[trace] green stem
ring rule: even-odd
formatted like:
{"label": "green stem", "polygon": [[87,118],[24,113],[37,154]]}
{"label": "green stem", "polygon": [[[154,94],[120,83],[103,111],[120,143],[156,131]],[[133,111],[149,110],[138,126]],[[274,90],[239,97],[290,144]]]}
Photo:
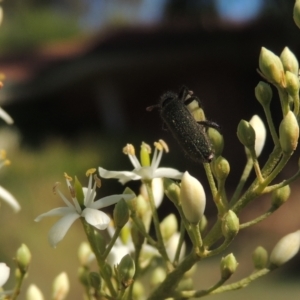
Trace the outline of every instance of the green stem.
{"label": "green stem", "polygon": [[263,106],[264,111],[266,116],[268,125],[275,147],[279,147],[279,140],[276,129],[275,128],[273,121],[272,116],[270,109],[270,104],[266,105],[268,106]]}
{"label": "green stem", "polygon": [[184,239],[185,233],[186,230],[183,222],[181,222],[180,227],[180,236],[176,251],[175,256],[173,263],[174,266],[177,266],[179,261],[181,251],[183,243],[184,243]]}
{"label": "green stem", "polygon": [[105,260],[110,252],[115,243],[115,242],[119,236],[120,233],[122,228],[117,227],[112,238],[106,248],[103,254],[101,255],[103,260]]}
{"label": "green stem", "polygon": [[22,284],[25,277],[27,273],[27,271],[24,272],[19,269],[19,276],[17,277],[17,281],[12,295],[10,299],[13,300],[17,299],[17,298],[20,293]]}
{"label": "green stem", "polygon": [[158,246],[157,248],[160,253],[165,261],[167,262],[167,265],[170,265],[170,261],[167,254],[164,243],[162,235],[160,229],[160,225],[156,207],[155,204],[153,194],[151,185],[151,181],[144,181],[147,191],[149,199],[149,201],[152,213],[153,221],[154,226],[158,243],[157,242]]}
{"label": "green stem", "polygon": [[191,228],[194,236],[194,240],[195,242],[194,246],[197,250],[196,249],[197,253],[201,253],[201,250],[203,243],[201,236],[201,234],[199,228],[199,223],[195,223],[197,224],[191,224]]}
{"label": "green stem", "polygon": [[215,198],[217,194],[217,188],[214,180],[213,175],[211,171],[211,168],[209,163],[204,163],[203,165],[205,170],[208,181],[211,191],[213,197],[215,200]]}
{"label": "green stem", "polygon": [[267,212],[260,216],[248,222],[241,224],[240,224],[239,228],[242,229],[249,227],[258,223],[262,221],[272,214],[272,213],[278,209],[278,207],[276,207],[272,206]]}

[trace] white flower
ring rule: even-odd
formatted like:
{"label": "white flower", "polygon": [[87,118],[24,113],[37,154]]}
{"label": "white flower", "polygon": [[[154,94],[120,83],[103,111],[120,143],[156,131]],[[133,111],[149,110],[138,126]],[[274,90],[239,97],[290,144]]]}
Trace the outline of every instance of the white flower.
{"label": "white flower", "polygon": [[[100,230],[106,229],[110,221],[109,216],[103,212],[98,210],[104,207],[114,204],[122,199],[127,200],[132,199],[135,195],[125,194],[113,195],[102,198],[98,200],[94,201],[96,194],[96,185],[100,182],[99,178],[95,177],[95,182],[92,187],[92,174],[96,169],[92,169],[87,172],[89,176],[88,188],[81,188],[79,182],[73,186],[70,184],[71,178],[65,174],[67,184],[70,191],[73,203],[72,203],[55,187],[55,189],[68,207],[61,207],[53,209],[46,213],[39,215],[34,221],[39,222],[42,218],[50,216],[62,216],[62,218],[51,228],[48,236],[51,246],[56,247],[57,243],[61,241],[70,227],[76,219],[81,217],[85,218],[86,222]],[[78,190],[79,185],[84,195],[80,195],[80,189],[78,194],[74,192]]]}
{"label": "white flower", "polygon": [[28,287],[26,294],[26,300],[44,300],[44,297],[42,293],[38,287],[36,285],[32,284]]}
{"label": "white flower", "polygon": [[123,150],[124,153],[128,155],[130,160],[134,167],[134,171],[109,171],[99,167],[99,172],[101,177],[106,178],[114,178],[118,179],[123,184],[131,180],[151,180],[154,178],[164,178],[162,177],[177,179],[181,179],[182,173],[175,169],[171,168],[158,168],[162,157],[163,151],[164,150],[168,153],[168,148],[165,142],[159,139],[159,142],[155,143],[155,149],[151,163],[149,158],[150,148],[147,144],[143,143],[141,147],[141,162],[136,158],[134,147],[129,143]]}
{"label": "white flower", "polygon": [[0,118],[1,118],[8,124],[13,124],[14,122],[13,120],[7,112],[0,107]]}
{"label": "white flower", "polygon": [[266,137],[266,129],[264,124],[260,117],[258,115],[254,115],[249,122],[250,124],[253,128],[255,132],[255,138],[256,136],[255,143],[255,148],[256,156],[259,157],[261,153],[265,143]]}
{"label": "white flower", "polygon": [[10,268],[4,263],[0,263],[0,288],[5,284],[9,277],[10,273]]}
{"label": "white flower", "polygon": [[[8,204],[9,204],[14,211],[14,212],[18,212],[21,208],[19,204],[12,194],[6,190],[6,189],[1,186],[0,187],[0,198],[6,202]],[[5,165],[9,165],[10,163],[10,161],[6,159],[6,152],[3,150],[1,150],[0,153],[0,160],[2,160],[0,163],[0,168],[4,166]]]}

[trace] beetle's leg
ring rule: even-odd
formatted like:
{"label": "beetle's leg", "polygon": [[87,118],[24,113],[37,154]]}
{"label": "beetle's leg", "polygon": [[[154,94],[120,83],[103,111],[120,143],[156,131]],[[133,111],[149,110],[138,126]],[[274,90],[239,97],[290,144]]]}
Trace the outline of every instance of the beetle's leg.
{"label": "beetle's leg", "polygon": [[193,93],[192,91],[188,91],[190,90],[185,86],[183,85],[180,90],[178,96],[178,98],[182,100],[183,102],[187,101],[185,100],[190,97]]}
{"label": "beetle's leg", "polygon": [[217,131],[221,132],[221,127],[216,123],[212,121],[206,120],[202,120],[204,121],[198,121],[197,123],[207,128],[211,127],[212,128],[216,129]]}

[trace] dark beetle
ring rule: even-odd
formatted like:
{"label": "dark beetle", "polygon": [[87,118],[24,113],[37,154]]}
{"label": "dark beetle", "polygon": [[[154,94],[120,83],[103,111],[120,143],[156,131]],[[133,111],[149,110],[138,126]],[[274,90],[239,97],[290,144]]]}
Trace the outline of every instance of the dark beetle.
{"label": "dark beetle", "polygon": [[213,122],[206,120],[198,120],[196,121],[191,112],[187,106],[194,101],[196,101],[199,110],[201,107],[201,103],[199,99],[193,95],[193,91],[189,91],[187,87],[183,86],[178,94],[173,92],[167,92],[161,96],[159,104],[148,107],[147,110],[150,111],[154,108],[159,108],[161,117],[166,125],[185,153],[193,160],[199,163],[210,163],[214,156],[214,152],[206,131],[208,127],[212,127],[218,130],[220,129],[219,125]]}

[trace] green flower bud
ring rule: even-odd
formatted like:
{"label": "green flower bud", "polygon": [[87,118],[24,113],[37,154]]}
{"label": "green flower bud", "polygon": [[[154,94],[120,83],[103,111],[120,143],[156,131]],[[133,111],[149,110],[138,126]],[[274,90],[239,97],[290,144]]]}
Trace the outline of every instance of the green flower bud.
{"label": "green flower bud", "polygon": [[169,214],[168,216],[164,218],[160,224],[160,228],[164,241],[170,240],[169,239],[170,237],[178,231],[178,223],[175,215],[173,214]]}
{"label": "green flower bud", "polygon": [[129,218],[129,210],[127,205],[124,199],[121,199],[115,206],[113,213],[114,222],[116,227],[117,228],[121,228],[128,222]]}
{"label": "green flower bud", "polygon": [[155,268],[151,275],[150,279],[150,283],[152,287],[154,287],[162,283],[165,279],[167,275],[167,274],[164,268],[160,267],[156,267],[158,268]]}
{"label": "green flower bud", "polygon": [[298,141],[299,135],[299,126],[296,118],[293,112],[289,111],[281,122],[279,129],[279,141],[283,152],[287,154],[290,154],[296,149]]}
{"label": "green flower bud", "polygon": [[228,176],[230,171],[230,167],[229,163],[224,157],[220,156],[217,159],[212,162],[214,174],[217,179],[222,181],[226,180],[227,176]]}
{"label": "green flower bud", "polygon": [[136,249],[140,248],[144,242],[145,238],[142,234],[137,228],[135,224],[133,222],[131,230],[131,235],[133,243],[134,244]]}
{"label": "green flower bud", "polygon": [[244,120],[241,120],[238,125],[237,131],[237,135],[240,141],[245,147],[250,148],[250,149],[254,147],[255,143],[255,138],[256,138],[254,129],[253,128],[250,124],[250,123]]}
{"label": "green flower bud", "polygon": [[135,265],[133,260],[129,254],[126,254],[121,260],[117,267],[118,273],[118,279],[120,283],[121,285],[122,283],[123,288],[126,288],[132,284],[135,272]]}
{"label": "green flower bud", "polygon": [[83,267],[79,267],[78,272],[78,277],[79,281],[83,286],[88,287],[89,287],[89,273],[87,268]]}
{"label": "green flower bud", "polygon": [[285,186],[276,190],[272,192],[272,198],[271,202],[273,207],[278,208],[287,201],[290,195],[291,191],[290,186],[288,185]]}
{"label": "green flower bud", "polygon": [[268,260],[268,253],[265,249],[264,247],[258,246],[254,251],[252,255],[252,258],[255,269],[259,270],[264,268],[267,266]]}
{"label": "green flower bud", "polygon": [[298,60],[297,60],[296,56],[292,53],[288,47],[285,47],[280,56],[280,59],[283,65],[285,71],[288,71],[292,73],[297,76],[298,76],[299,68]]}
{"label": "green flower bud", "polygon": [[300,230],[297,231],[289,234],[288,234],[279,240],[279,241],[275,246],[271,253],[270,257],[270,261],[273,266],[278,267],[285,263],[295,256],[298,252],[300,247]]}
{"label": "green flower bud", "polygon": [[44,300],[44,297],[41,291],[36,285],[32,284],[28,287],[26,294],[26,300]]}
{"label": "green flower bud", "polygon": [[180,200],[182,207],[183,212],[187,220],[191,223],[195,224],[199,223],[203,215],[206,203],[206,196],[202,184],[195,178],[189,175],[187,171],[183,175],[181,183]]}
{"label": "green flower bud", "polygon": [[238,263],[235,258],[235,257],[232,253],[222,258],[221,261],[220,265],[221,277],[226,280],[231,277],[232,274],[236,271],[238,264]]}
{"label": "green flower bud", "polygon": [[82,266],[88,266],[91,261],[92,260],[96,257],[95,256],[91,249],[90,245],[86,242],[82,242],[79,247],[78,251],[78,255],[79,261]]}
{"label": "green flower bud", "polygon": [[23,274],[27,272],[29,265],[31,261],[31,254],[29,248],[24,244],[22,244],[19,248],[16,253],[16,262],[21,273],[23,273]]}
{"label": "green flower bud", "polygon": [[135,280],[133,288],[133,295],[132,299],[143,299],[144,295],[146,294],[144,286],[139,280]]}
{"label": "green flower bud", "polygon": [[95,228],[93,231],[94,236],[93,240],[95,249],[93,248],[98,253],[103,254],[105,250],[106,246],[106,241],[104,237],[103,237],[101,233],[99,233]]}
{"label": "green flower bud", "polygon": [[90,272],[89,275],[89,280],[91,287],[93,287],[96,291],[100,291],[101,289],[101,278],[97,272]]}
{"label": "green flower bud", "polygon": [[224,139],[222,134],[217,130],[211,127],[208,130],[208,135],[213,147],[215,153],[215,157],[217,157],[221,155],[223,151],[224,147]]}
{"label": "green flower bud", "polygon": [[269,50],[263,47],[262,46],[259,58],[259,66],[260,70],[267,80],[271,82],[280,86],[284,86],[284,69],[281,61],[279,57]]}
{"label": "green flower bud", "polygon": [[207,227],[208,223],[208,221],[205,215],[203,215],[200,222],[199,227],[201,233],[205,231]]}
{"label": "green flower bud", "polygon": [[189,291],[194,290],[194,285],[193,280],[190,276],[189,278],[183,278],[178,284],[176,288],[177,291]]}
{"label": "green flower bud", "polygon": [[268,106],[270,103],[272,99],[273,94],[270,85],[262,81],[261,80],[255,88],[255,94],[256,98],[260,103],[263,106]]}
{"label": "green flower bud", "polygon": [[173,180],[166,178],[164,178],[164,187],[166,196],[175,204],[178,205],[180,201],[180,188]]}
{"label": "green flower bud", "polygon": [[64,272],[63,272],[57,276],[54,280],[52,290],[53,291],[52,295],[52,299],[61,300],[65,299],[68,293],[70,288],[69,281],[67,274]]}
{"label": "green flower bud", "polygon": [[300,28],[300,0],[296,0],[293,11],[293,17],[294,21],[299,28]]}
{"label": "green flower bud", "polygon": [[298,76],[289,71],[286,71],[285,75],[286,81],[286,89],[288,93],[292,96],[294,96],[298,95],[299,91],[299,80]]}
{"label": "green flower bud", "polygon": [[[136,207],[137,203],[136,205],[137,200],[135,196],[134,198],[126,201],[129,209],[132,211],[136,211]],[[127,186],[123,192],[123,194],[127,194],[125,195],[130,194],[135,195],[135,193],[129,188]]]}
{"label": "green flower bud", "polygon": [[237,234],[239,230],[239,220],[236,214],[231,210],[229,210],[225,215],[223,219],[222,226],[222,230],[223,236],[227,239],[232,240]]}

